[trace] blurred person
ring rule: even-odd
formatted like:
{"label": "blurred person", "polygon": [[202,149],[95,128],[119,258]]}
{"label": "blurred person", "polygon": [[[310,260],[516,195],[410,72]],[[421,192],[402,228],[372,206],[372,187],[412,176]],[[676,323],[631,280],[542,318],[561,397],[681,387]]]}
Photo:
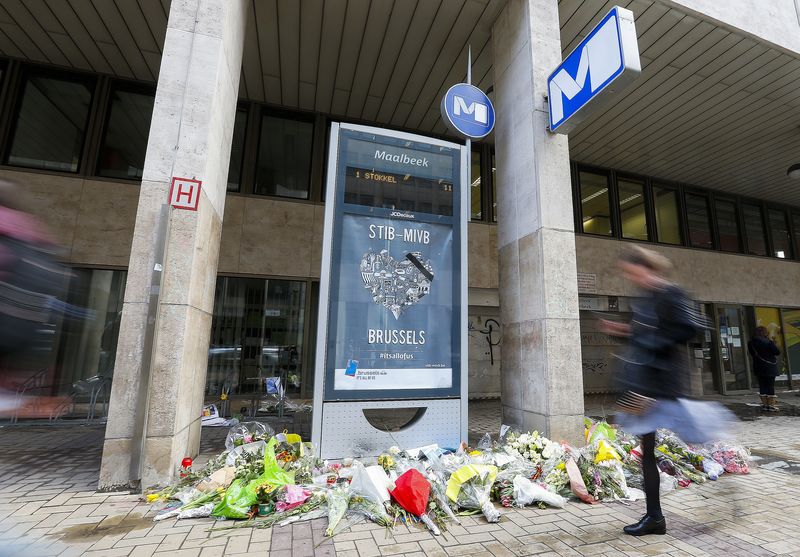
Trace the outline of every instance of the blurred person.
{"label": "blurred person", "polygon": [[759,326],[755,329],[753,338],[748,343],[748,351],[753,361],[753,370],[758,379],[760,397],[763,410],[775,412],[779,410],[777,406],[777,397],[775,393],[775,378],[779,375],[778,364],[778,358],[780,351],[773,339],[770,338],[768,329],[763,326]]}
{"label": "blurred person", "polygon": [[623,532],[635,536],[666,533],[666,521],[660,506],[660,474],[655,455],[655,435],[658,428],[672,429],[686,442],[705,442],[720,432],[720,427],[733,416],[721,406],[685,400],[689,390],[689,371],[685,343],[696,336],[700,328],[700,319],[689,296],[678,286],[665,277],[672,264],[659,253],[635,246],[622,256],[619,263],[623,276],[641,291],[641,296],[633,305],[633,316],[630,324],[601,320],[602,332],[629,339],[626,354],[620,358],[622,365],[616,379],[622,394],[618,402],[620,410],[616,420],[628,432],[641,437],[642,466],[646,499],[646,513],[639,522],[625,527]]}
{"label": "blurred person", "polygon": [[[31,365],[19,363],[36,350],[42,350],[44,338],[53,336],[42,333],[49,328],[52,333],[54,315],[73,311],[58,298],[63,297],[70,274],[68,269],[56,259],[58,247],[38,220],[23,209],[21,189],[11,182],[0,179],[0,417],[14,416],[25,417],[48,416],[53,406],[59,404],[61,400],[54,397],[18,397],[15,389],[37,370],[23,369]],[[50,350],[52,340],[47,340],[43,349]]]}

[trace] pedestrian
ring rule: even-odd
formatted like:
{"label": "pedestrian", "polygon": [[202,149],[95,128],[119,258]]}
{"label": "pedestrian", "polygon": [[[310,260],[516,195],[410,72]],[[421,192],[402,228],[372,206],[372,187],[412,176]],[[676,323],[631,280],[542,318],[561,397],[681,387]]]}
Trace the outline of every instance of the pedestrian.
{"label": "pedestrian", "polygon": [[779,411],[774,387],[775,379],[778,374],[778,358],[780,351],[776,344],[769,336],[768,329],[763,326],[757,326],[753,337],[748,343],[748,351],[753,361],[753,370],[758,379],[760,397],[763,410],[775,412]]}
{"label": "pedestrian", "polygon": [[49,408],[59,405],[62,400],[56,397],[21,397],[16,391],[30,376],[47,363],[40,361],[52,351],[52,339],[55,335],[54,322],[57,316],[69,313],[74,309],[61,299],[70,276],[70,270],[57,260],[58,247],[39,220],[24,209],[23,190],[11,182],[0,179],[0,416],[34,417],[49,415]]}
{"label": "pedestrian", "polygon": [[633,303],[633,315],[630,324],[603,320],[600,325],[605,333],[629,339],[626,354],[621,357],[621,369],[617,376],[618,387],[621,392],[617,422],[629,433],[641,436],[642,467],[646,500],[646,514],[636,523],[625,527],[623,532],[635,536],[666,533],[666,521],[660,506],[660,474],[655,455],[656,430],[661,427],[672,429],[688,442],[705,441],[720,431],[710,431],[730,418],[729,413],[720,406],[686,400],[689,384],[689,373],[686,342],[695,337],[701,325],[693,303],[685,292],[666,277],[671,265],[669,260],[656,252],[635,246],[622,256],[619,263],[623,276],[640,290],[640,298]]}

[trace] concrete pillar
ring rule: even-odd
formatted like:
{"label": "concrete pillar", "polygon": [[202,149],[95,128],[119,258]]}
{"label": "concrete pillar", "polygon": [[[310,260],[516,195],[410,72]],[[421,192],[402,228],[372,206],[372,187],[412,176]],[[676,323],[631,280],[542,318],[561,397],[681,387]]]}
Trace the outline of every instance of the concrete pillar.
{"label": "concrete pillar", "polygon": [[547,77],[561,60],[558,7],[558,0],[509,0],[493,26],[494,86],[496,113],[495,142],[497,162],[498,233],[501,320],[503,325],[502,402],[504,422],[538,430],[557,440],[579,441],[582,433],[583,397],[573,211],[567,137],[548,132]]}
{"label": "concrete pillar", "polygon": [[[149,137],[126,288],[100,478],[100,489],[123,488],[139,484],[144,487],[170,482],[184,456],[195,456],[199,450],[200,424],[227,178],[238,91],[245,27],[245,0],[172,0]],[[203,181],[197,211],[162,208],[167,204],[172,176]],[[163,245],[163,270],[156,288],[150,289],[159,246]],[[163,221],[165,233],[160,238],[156,232]],[[155,334],[148,337],[148,318]],[[140,394],[141,385],[149,387]]]}

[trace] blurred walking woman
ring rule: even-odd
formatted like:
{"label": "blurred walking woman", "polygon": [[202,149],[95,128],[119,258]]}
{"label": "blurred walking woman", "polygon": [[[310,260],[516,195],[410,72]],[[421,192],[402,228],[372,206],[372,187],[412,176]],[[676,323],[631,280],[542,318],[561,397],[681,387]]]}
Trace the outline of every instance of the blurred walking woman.
{"label": "blurred walking woman", "polygon": [[753,360],[753,370],[759,381],[759,391],[763,410],[770,411],[778,411],[777,400],[774,389],[775,379],[778,374],[778,358],[780,351],[773,340],[769,338],[767,327],[760,326],[755,329],[755,335],[748,343],[748,350]]}
{"label": "blurred walking woman", "polygon": [[629,433],[641,436],[642,462],[647,513],[639,522],[624,528],[625,533],[636,536],[666,533],[666,522],[660,506],[660,476],[654,452],[656,428],[666,427],[689,437],[697,437],[697,432],[685,432],[686,411],[680,398],[687,395],[689,377],[688,363],[684,344],[696,335],[699,328],[692,302],[684,291],[666,278],[665,274],[671,266],[669,261],[658,253],[635,246],[621,257],[619,264],[624,277],[639,288],[641,297],[634,305],[631,324],[602,321],[603,331],[611,335],[628,338],[628,346],[617,380],[622,394],[619,401],[618,423]]}

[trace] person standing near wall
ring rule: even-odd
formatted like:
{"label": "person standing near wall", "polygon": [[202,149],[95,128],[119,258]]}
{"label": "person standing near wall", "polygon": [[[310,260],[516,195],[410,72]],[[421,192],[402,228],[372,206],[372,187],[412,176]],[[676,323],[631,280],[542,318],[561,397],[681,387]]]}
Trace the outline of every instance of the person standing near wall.
{"label": "person standing near wall", "polygon": [[779,410],[777,406],[777,398],[774,387],[776,378],[778,374],[778,358],[780,351],[776,344],[769,336],[767,328],[763,326],[755,328],[754,336],[748,343],[748,351],[753,361],[753,370],[759,380],[759,392],[763,410],[775,412]]}

